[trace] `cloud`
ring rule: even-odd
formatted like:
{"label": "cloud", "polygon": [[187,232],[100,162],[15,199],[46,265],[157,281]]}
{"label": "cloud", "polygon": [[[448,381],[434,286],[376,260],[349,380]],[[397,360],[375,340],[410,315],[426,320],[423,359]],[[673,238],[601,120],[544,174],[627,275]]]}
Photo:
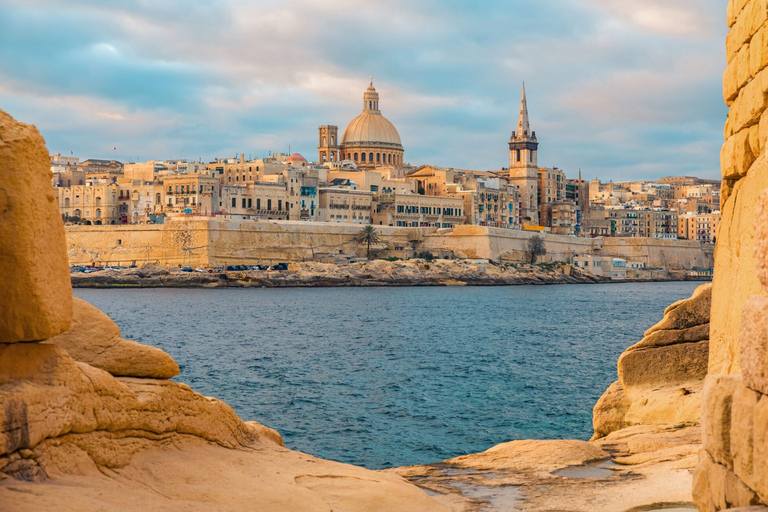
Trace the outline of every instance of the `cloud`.
{"label": "cloud", "polygon": [[288,144],[311,159],[315,154],[317,125],[344,125],[359,113],[369,74],[374,74],[383,112],[399,129],[409,162],[492,170],[507,165],[507,141],[516,121],[521,84],[527,81],[532,122],[541,142],[540,163],[562,166],[570,176],[580,168],[606,176],[634,171],[639,179],[681,171],[716,177],[725,111],[719,91],[723,66],[724,9],[717,0],[627,0],[620,2],[605,0],[488,0],[479,4],[456,0],[369,0],[363,4],[352,0],[140,0],[133,2],[99,0],[6,0],[0,7],[0,84],[0,107],[38,125],[53,151],[66,151],[76,141],[83,157],[97,157],[119,139],[123,158],[153,159],[178,157],[203,158],[284,150]]}

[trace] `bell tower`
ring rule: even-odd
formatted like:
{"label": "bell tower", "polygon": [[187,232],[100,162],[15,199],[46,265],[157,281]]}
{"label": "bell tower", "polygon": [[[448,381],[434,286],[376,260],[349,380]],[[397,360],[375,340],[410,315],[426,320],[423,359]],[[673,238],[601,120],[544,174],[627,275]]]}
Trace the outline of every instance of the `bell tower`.
{"label": "bell tower", "polygon": [[322,164],[328,162],[339,162],[338,126],[330,125],[319,126],[318,164]]}
{"label": "bell tower", "polygon": [[521,212],[524,225],[538,225],[539,221],[538,204],[538,165],[537,160],[538,144],[535,133],[530,128],[525,87],[524,83],[523,85],[517,130],[512,132],[509,142],[510,157],[509,174],[510,181],[517,185],[520,194],[522,205]]}

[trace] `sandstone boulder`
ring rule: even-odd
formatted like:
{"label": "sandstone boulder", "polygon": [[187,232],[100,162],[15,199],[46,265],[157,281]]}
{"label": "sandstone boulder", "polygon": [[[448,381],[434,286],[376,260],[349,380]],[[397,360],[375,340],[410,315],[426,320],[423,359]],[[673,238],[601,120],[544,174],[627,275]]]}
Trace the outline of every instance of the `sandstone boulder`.
{"label": "sandstone boulder", "polygon": [[608,388],[595,405],[593,411],[593,422],[594,434],[593,439],[604,437],[610,433],[624,428],[630,425],[624,418],[633,402],[626,395],[620,382],[616,381]]}
{"label": "sandstone boulder", "polygon": [[63,225],[51,182],[50,159],[43,139],[35,127],[18,122],[0,109],[0,278],[3,288],[0,298],[0,343],[41,340],[55,336],[69,329],[72,311],[72,297]]}
{"label": "sandstone boulder", "polygon": [[712,283],[707,283],[696,288],[691,298],[678,301],[667,307],[664,312],[664,318],[658,323],[646,331],[644,335],[647,337],[655,331],[684,329],[709,323],[711,304],[711,299]]}
{"label": "sandstone boulder", "polygon": [[742,374],[745,385],[764,394],[768,394],[768,296],[753,296],[743,305],[740,338],[740,357]]}
{"label": "sandstone boulder", "polygon": [[708,370],[709,348],[709,309],[711,302],[711,283],[696,287],[692,297],[677,302],[666,308],[663,319],[645,333],[645,337],[641,341],[630,347],[620,356],[617,365],[618,382],[613,384],[600,399],[593,410],[594,441],[617,430],[634,425],[657,425],[699,422],[703,380]]}
{"label": "sandstone boulder", "polygon": [[63,347],[76,361],[83,362],[117,376],[169,379],[179,374],[179,367],[172,357],[159,348],[147,346],[134,341],[121,339],[119,327],[105,314],[82,299],[74,298],[72,326],[68,331],[45,342]]}

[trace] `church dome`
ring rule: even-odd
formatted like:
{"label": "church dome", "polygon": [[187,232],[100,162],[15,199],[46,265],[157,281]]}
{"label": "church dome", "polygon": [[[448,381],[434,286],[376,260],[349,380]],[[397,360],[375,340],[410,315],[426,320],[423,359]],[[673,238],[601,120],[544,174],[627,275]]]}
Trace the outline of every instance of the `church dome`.
{"label": "church dome", "polygon": [[379,109],[379,96],[371,82],[369,87],[364,94],[364,107],[362,113],[350,122],[343,134],[340,143],[344,145],[363,143],[379,143],[396,145],[401,147],[401,141],[398,132],[392,123],[382,115]]}
{"label": "church dome", "polygon": [[362,142],[375,142],[401,145],[401,141],[398,133],[394,125],[379,112],[378,114],[367,111],[363,111],[359,116],[352,120],[345,130],[342,136],[341,143],[346,144]]}
{"label": "church dome", "polygon": [[382,166],[391,165],[402,165],[404,152],[400,137],[394,125],[382,115],[379,106],[379,96],[371,82],[364,94],[364,103],[362,113],[351,121],[342,135],[339,146],[341,159],[354,161],[362,169],[371,169]]}

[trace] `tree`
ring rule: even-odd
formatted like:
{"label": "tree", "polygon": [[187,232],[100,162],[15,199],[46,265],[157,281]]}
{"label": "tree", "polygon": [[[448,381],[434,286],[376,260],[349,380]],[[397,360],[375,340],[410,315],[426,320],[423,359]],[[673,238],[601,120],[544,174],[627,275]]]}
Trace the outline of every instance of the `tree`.
{"label": "tree", "polygon": [[355,236],[354,241],[359,244],[367,244],[367,258],[370,259],[370,252],[372,244],[377,244],[381,242],[381,240],[374,226],[370,225],[367,225]]}
{"label": "tree", "polygon": [[533,235],[528,241],[528,253],[531,259],[531,264],[535,263],[538,256],[542,256],[546,254],[546,250],[545,243],[544,239],[539,235]]}

